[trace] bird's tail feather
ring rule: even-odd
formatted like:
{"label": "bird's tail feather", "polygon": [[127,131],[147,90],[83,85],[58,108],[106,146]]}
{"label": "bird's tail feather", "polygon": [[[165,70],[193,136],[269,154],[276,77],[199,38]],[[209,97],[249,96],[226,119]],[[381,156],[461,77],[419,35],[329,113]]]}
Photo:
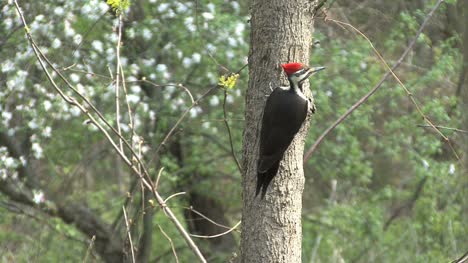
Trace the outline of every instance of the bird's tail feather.
{"label": "bird's tail feather", "polygon": [[259,172],[258,171],[257,176],[256,197],[260,193],[260,189],[262,193],[261,198],[262,199],[264,199],[267,190],[269,185],[278,171],[280,161],[278,161],[272,164],[272,165],[267,171],[263,172]]}

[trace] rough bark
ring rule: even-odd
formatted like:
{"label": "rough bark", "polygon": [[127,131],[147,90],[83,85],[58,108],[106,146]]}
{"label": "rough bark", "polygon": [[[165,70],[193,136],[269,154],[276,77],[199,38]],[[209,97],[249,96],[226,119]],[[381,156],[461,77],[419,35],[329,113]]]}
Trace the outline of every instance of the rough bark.
{"label": "rough bark", "polygon": [[[286,79],[279,64],[290,62],[301,62],[308,65],[309,52],[312,36],[313,24],[312,11],[317,2],[302,0],[287,1],[277,0],[253,0],[251,8],[252,12],[251,21],[251,42],[249,58],[249,85],[246,95],[245,127],[243,142],[243,206],[242,217],[241,262],[301,262],[301,221],[302,195],[304,184],[304,177],[302,160],[303,156],[304,140],[309,127],[308,118],[284,156],[278,173],[269,188],[265,199],[255,198],[255,189],[261,117],[267,96],[270,92],[270,86],[287,85]],[[308,91],[308,83],[304,84]],[[310,92],[306,92],[309,97]]]}

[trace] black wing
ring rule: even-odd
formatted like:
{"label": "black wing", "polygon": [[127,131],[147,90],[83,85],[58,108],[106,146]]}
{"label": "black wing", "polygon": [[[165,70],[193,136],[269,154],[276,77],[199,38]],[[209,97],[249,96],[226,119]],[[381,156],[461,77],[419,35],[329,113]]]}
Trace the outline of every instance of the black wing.
{"label": "black wing", "polygon": [[257,181],[256,196],[262,189],[262,198],[264,198],[267,189],[272,180],[277,173],[279,166],[284,154],[302,125],[307,115],[308,105],[307,101],[293,91],[276,88],[272,93],[267,100],[263,115],[261,131],[259,157],[257,171]]}

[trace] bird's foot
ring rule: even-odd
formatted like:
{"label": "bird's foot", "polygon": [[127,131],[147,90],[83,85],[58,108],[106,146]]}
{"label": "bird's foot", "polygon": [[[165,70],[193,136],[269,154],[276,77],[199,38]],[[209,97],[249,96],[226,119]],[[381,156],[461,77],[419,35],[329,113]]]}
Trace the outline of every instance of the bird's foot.
{"label": "bird's foot", "polygon": [[309,100],[309,108],[313,115],[314,114],[315,114],[317,108],[314,102],[310,99]]}

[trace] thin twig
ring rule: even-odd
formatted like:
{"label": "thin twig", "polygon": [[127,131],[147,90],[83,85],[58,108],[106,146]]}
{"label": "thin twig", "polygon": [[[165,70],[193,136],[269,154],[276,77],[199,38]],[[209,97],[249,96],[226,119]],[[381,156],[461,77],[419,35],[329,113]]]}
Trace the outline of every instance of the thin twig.
{"label": "thin twig", "polygon": [[[116,67],[115,88],[115,102],[116,116],[116,120],[117,132],[121,135],[122,135],[121,131],[120,120],[120,89],[119,84],[120,86],[121,73],[120,50],[121,46],[122,30],[122,14],[119,14],[118,19],[118,35],[116,47],[116,57],[117,63]],[[123,142],[122,137],[119,137],[119,143],[120,149],[123,153]]]}
{"label": "thin twig", "polygon": [[86,263],[88,259],[90,253],[94,244],[96,237],[94,234],[91,239],[84,258],[83,261],[83,263]]}
{"label": "thin twig", "polygon": [[[468,131],[456,128],[449,127],[437,125],[435,126],[439,129],[443,129],[457,132],[464,133],[468,133]],[[432,126],[428,125],[424,125],[420,124],[416,126],[426,128],[432,128]]]}
{"label": "thin twig", "polygon": [[231,152],[233,158],[237,166],[240,173],[242,173],[242,169],[239,161],[237,157],[236,156],[234,149],[232,136],[230,127],[228,122],[227,115],[226,107],[227,93],[227,89],[224,90],[223,109],[224,117],[224,121],[228,134],[230,144]]}
{"label": "thin twig", "polygon": [[[180,124],[184,119],[191,109],[197,105],[200,101],[206,97],[214,90],[220,86],[216,84],[214,85],[213,85],[204,93],[196,100],[192,103],[192,105],[185,110],[180,117],[173,126],[156,149],[155,154],[159,153],[161,147],[165,145],[170,137],[172,136],[175,130]],[[246,64],[238,70],[235,74],[239,74],[243,69],[247,67],[248,64]]]}
{"label": "thin twig", "polygon": [[164,169],[164,167],[161,167],[158,173],[156,180],[154,184],[155,189],[157,190],[159,185],[160,178]]}
{"label": "thin twig", "polygon": [[150,85],[154,87],[160,88],[169,87],[175,87],[184,89],[184,91],[189,95],[192,104],[195,102],[193,97],[191,93],[187,87],[180,83],[174,84],[157,84],[144,78],[144,79],[132,81],[127,81],[127,83],[145,83]]}
{"label": "thin twig", "polygon": [[179,262],[177,254],[173,243],[171,238],[167,235],[160,225],[158,225],[159,228],[161,232],[168,240],[171,246],[172,251],[174,256],[177,263]]}
{"label": "thin twig", "polygon": [[[133,147],[134,144],[134,138],[139,138],[136,133],[135,130],[133,118],[132,109],[131,108],[126,85],[124,72],[121,63],[120,65],[120,70],[122,81],[122,87],[124,92],[127,109],[128,116],[129,120],[130,132],[130,142]],[[141,151],[141,147],[143,142],[141,138],[138,142],[138,147],[139,145],[138,152],[138,158],[142,159]],[[138,163],[139,169],[141,171],[140,163],[139,165]],[[133,158],[135,156],[132,156],[132,160]]]}
{"label": "thin twig", "polygon": [[173,194],[166,198],[164,201],[166,203],[172,198],[177,196],[186,194],[186,192],[179,192],[174,194]]}
{"label": "thin twig", "polygon": [[[324,131],[314,143],[306,152],[304,157],[304,161],[308,160],[312,154],[317,148],[327,135],[346,119],[350,114],[365,102],[378,90],[389,76],[393,75],[401,85],[403,85],[405,90],[412,101],[412,102],[417,104],[413,96],[406,88],[396,76],[394,71],[403,61],[412,49],[420,35],[430,19],[433,15],[440,5],[444,0],[438,0],[436,4],[428,14],[418,30],[414,38],[407,47],[403,53],[394,65],[390,68],[386,62],[384,62],[388,70],[383,76],[375,87],[374,87],[364,96],[360,99],[353,105],[342,115],[328,128]],[[448,142],[451,148],[454,150],[448,138],[439,131],[432,123],[422,112],[418,105],[417,107],[418,111],[423,117],[425,121],[435,129],[443,136],[444,140]],[[375,49],[373,45],[367,37],[358,30],[356,29],[370,44],[374,50],[378,55],[381,59],[380,53]],[[327,19],[334,22],[341,26],[344,25],[350,26],[355,29],[352,25],[334,20]],[[454,152],[458,159],[458,155]]]}
{"label": "thin twig", "polygon": [[127,233],[130,245],[131,253],[132,257],[132,261],[133,263],[137,262],[135,261],[134,248],[132,239],[131,234],[130,227],[130,223],[128,221],[127,212],[126,214],[125,206],[122,206],[125,222],[127,230]]}
{"label": "thin twig", "polygon": [[207,236],[192,234],[190,234],[192,237],[208,239],[215,238],[225,235],[235,230],[241,223],[241,221],[240,220],[237,224],[228,230],[222,233],[214,235]]}
{"label": "thin twig", "polygon": [[87,75],[90,75],[92,77],[96,76],[107,80],[111,80],[112,78],[106,75],[101,74],[92,72],[84,70],[76,69],[71,68],[75,66],[75,64],[72,65],[61,69],[63,71],[68,71],[80,73]]}
{"label": "thin twig", "polygon": [[204,93],[185,110],[164,138],[161,142],[156,149],[155,154],[159,153],[160,149],[166,144],[168,140],[173,134],[176,129],[185,118],[186,116],[190,111],[192,109],[203,99],[207,96],[214,90],[219,87],[217,86],[219,85],[214,85],[210,88]]}
{"label": "thin twig", "polygon": [[192,212],[193,212],[203,218],[215,225],[226,229],[231,229],[231,227],[223,225],[214,221],[200,212],[196,210],[192,207],[183,207],[186,209]]}

